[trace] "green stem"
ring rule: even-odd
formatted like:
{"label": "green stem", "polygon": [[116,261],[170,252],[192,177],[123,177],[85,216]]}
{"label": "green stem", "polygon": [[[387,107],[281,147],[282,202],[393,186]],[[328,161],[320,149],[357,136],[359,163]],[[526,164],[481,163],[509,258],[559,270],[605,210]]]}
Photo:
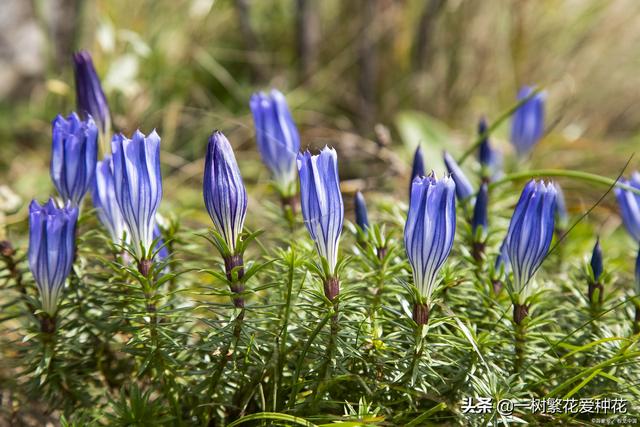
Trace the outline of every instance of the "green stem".
{"label": "green stem", "polygon": [[[288,335],[288,326],[291,309],[291,302],[295,268],[295,254],[292,249],[290,256],[287,285],[286,304],[283,324],[281,332],[277,371],[278,378],[277,385],[277,390],[281,390],[286,350]],[[275,394],[274,401],[277,402],[277,394]]]}
{"label": "green stem", "polygon": [[491,189],[510,182],[529,178],[550,177],[564,177],[571,178],[605,186],[610,187],[614,186],[640,195],[640,189],[621,183],[616,180],[606,177],[585,172],[571,170],[555,169],[541,169],[537,170],[511,173],[490,184],[489,187]]}
{"label": "green stem", "polygon": [[524,363],[525,358],[526,340],[526,327],[524,322],[519,324],[515,324],[515,360],[514,369],[516,374],[520,374]]}
{"label": "green stem", "polygon": [[289,409],[292,409],[294,407],[298,390],[299,390],[298,381],[301,369],[305,358],[313,342],[326,323],[327,323],[334,313],[330,311],[325,316],[319,323],[316,327],[312,332],[308,339],[298,360],[291,384],[291,391],[289,399]]}
{"label": "green stem", "polygon": [[411,379],[420,359],[422,356],[424,349],[423,331],[424,325],[422,324],[418,324],[414,332],[414,339],[415,345],[413,354],[411,362],[408,370],[405,376],[407,379]]}
{"label": "green stem", "polygon": [[460,165],[477,149],[485,138],[486,138],[507,119],[514,114],[517,109],[523,104],[528,101],[539,93],[542,89],[536,88],[526,97],[520,100],[513,105],[506,111],[499,116],[487,129],[483,134],[479,135],[472,145],[461,155],[458,161]]}
{"label": "green stem", "polygon": [[295,223],[297,196],[296,194],[292,195],[287,195],[281,194],[281,204],[284,216],[287,221],[290,231],[293,232],[295,231]]}
{"label": "green stem", "polygon": [[138,270],[144,278],[142,284],[145,301],[145,305],[146,311],[149,316],[149,321],[148,325],[153,351],[156,351],[158,346],[157,335],[157,308],[155,298],[156,287],[155,278],[153,272],[153,260],[143,258],[138,264]]}
{"label": "green stem", "polygon": [[386,273],[385,264],[381,261],[379,267],[377,270],[376,280],[377,284],[375,292],[371,309],[371,317],[375,320],[377,312],[382,303],[382,297],[384,286]]}
{"label": "green stem", "polygon": [[319,401],[326,387],[328,379],[331,375],[331,368],[335,353],[339,328],[338,319],[338,305],[337,301],[334,301],[333,306],[333,310],[334,314],[331,319],[329,342],[327,348],[327,356],[319,372],[318,379],[313,395],[314,395],[314,406]]}
{"label": "green stem", "polygon": [[[206,396],[213,398],[218,384],[229,360],[228,354],[233,342],[236,349],[237,347],[242,328],[245,311],[242,307],[240,314],[234,319],[233,332],[233,338],[229,340],[222,350],[219,361],[217,365],[217,368],[211,380]],[[213,417],[213,414],[215,407],[212,400],[211,404],[209,408],[208,417],[209,420],[208,425],[215,425]]]}
{"label": "green stem", "polygon": [[158,347],[157,330],[157,320],[158,322],[157,313],[157,309],[156,304],[151,295],[145,295],[146,303],[146,310],[149,316],[150,320],[148,325],[151,339],[154,350]]}

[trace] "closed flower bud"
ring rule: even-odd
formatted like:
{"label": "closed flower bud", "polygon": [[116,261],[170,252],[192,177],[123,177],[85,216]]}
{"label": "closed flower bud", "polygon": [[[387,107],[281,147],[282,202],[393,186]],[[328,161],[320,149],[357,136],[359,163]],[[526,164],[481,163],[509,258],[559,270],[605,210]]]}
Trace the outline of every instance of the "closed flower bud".
{"label": "closed flower bud", "polygon": [[592,276],[592,280],[589,280],[588,287],[588,297],[591,304],[601,304],[603,300],[603,295],[604,289],[603,284],[599,281],[603,272],[603,260],[601,248],[598,237],[593,249],[590,264]]}
{"label": "closed flower bud", "polygon": [[478,134],[481,139],[478,152],[478,159],[481,165],[484,177],[492,179],[497,179],[501,173],[502,165],[502,160],[500,152],[494,149],[491,145],[488,134],[488,126],[485,118],[481,118],[478,125]]}
{"label": "closed flower bud", "polygon": [[[540,266],[545,258],[549,249],[553,235],[556,198],[556,190],[552,183],[546,184],[542,181],[538,182],[531,180],[524,188],[511,219],[506,239],[506,249],[513,273],[513,292],[519,296]],[[518,303],[522,304],[521,299]]]}
{"label": "closed flower bud", "polygon": [[520,157],[529,153],[542,137],[544,130],[544,96],[541,92],[532,96],[533,89],[524,85],[519,92],[517,98],[520,101],[529,98],[518,107],[513,116],[511,132],[511,141]]}
{"label": "closed flower bud", "polygon": [[369,227],[369,223],[367,210],[366,203],[364,197],[360,191],[357,191],[354,197],[354,201],[355,213],[356,224],[360,227],[361,230],[366,231]]}
{"label": "closed flower bud", "polygon": [[412,191],[408,216],[404,231],[404,243],[413,272],[414,283],[420,292],[421,296],[429,302],[435,285],[438,272],[449,255],[452,247],[455,233],[456,218],[455,205],[455,189],[456,185],[451,177],[438,178],[432,174],[426,177],[415,178],[412,185]]}
{"label": "closed flower bud", "polygon": [[169,252],[164,240],[160,229],[157,223],[156,223],[153,230],[153,237],[155,244],[154,251],[156,252],[156,256],[155,260],[159,262],[166,260],[169,256]]}
{"label": "closed flower bud", "polygon": [[425,167],[424,156],[420,145],[417,146],[413,159],[411,177],[409,185],[409,196],[411,196],[412,186],[413,181],[416,177],[420,177],[425,176]]}
{"label": "closed flower bud", "polygon": [[153,234],[156,213],[162,198],[162,183],[160,167],[160,138],[155,130],[147,136],[137,130],[130,140],[119,133],[112,138],[112,157],[116,199],[129,233],[135,254],[141,259],[148,259],[152,250]]}
{"label": "closed flower bud", "polygon": [[490,164],[492,160],[492,151],[489,142],[489,137],[487,133],[489,128],[485,118],[483,116],[478,123],[478,135],[481,140],[479,147],[478,156],[479,161],[482,166],[486,166]]}
{"label": "closed flower bud", "polygon": [[501,292],[503,285],[503,275],[505,279],[509,275],[510,269],[510,265],[507,252],[506,251],[506,240],[503,241],[500,247],[500,251],[495,261],[493,274],[491,278],[492,285],[494,294],[497,295]]}
{"label": "closed flower bud", "polygon": [[97,162],[95,179],[92,189],[92,199],[99,219],[108,232],[111,239],[115,244],[121,245],[125,243],[124,237],[129,234],[126,231],[126,225],[116,198],[115,185],[112,160],[111,156],[105,156],[102,161]]}
{"label": "closed flower bud", "polygon": [[298,154],[297,162],[300,180],[301,206],[305,225],[314,242],[319,255],[327,262],[330,276],[334,274],[337,261],[339,241],[342,229],[344,216],[344,209],[342,197],[340,190],[337,163],[337,155],[334,149],[326,147],[317,155],[312,155],[308,152]]}
{"label": "closed flower bud", "polygon": [[467,199],[474,195],[474,191],[473,187],[455,160],[446,150],[444,153],[444,161],[447,169],[455,183],[456,196],[460,202]]}
{"label": "closed flower bud", "polygon": [[256,93],[250,98],[250,108],[252,112],[256,131],[256,140],[263,162],[271,172],[277,187],[283,197],[292,197],[296,192],[296,157],[300,147],[300,139],[297,129],[287,105],[286,100],[282,93],[273,89],[270,94]]}
{"label": "closed flower bud", "polygon": [[569,221],[569,217],[563,192],[560,186],[555,182],[554,185],[556,192],[556,210],[555,214],[556,218],[556,228],[561,234],[565,230],[567,226]]}
{"label": "closed flower bud", "polygon": [[598,238],[592,252],[592,256],[590,262],[591,269],[593,274],[593,278],[596,283],[599,281],[604,269],[603,266],[603,259],[601,247]]}
{"label": "closed flower bud", "polygon": [[90,114],[97,123],[100,130],[101,134],[105,135],[110,129],[111,124],[110,115],[108,104],[90,54],[86,51],[80,51],[73,54],[74,73],[75,79],[77,107],[80,114],[85,120]]}
{"label": "closed flower bud", "polygon": [[488,226],[488,185],[485,183],[483,183],[480,188],[477,195],[476,200],[474,207],[472,222],[472,231],[474,236],[478,233],[478,229],[480,229],[482,234],[486,233]]}
{"label": "closed flower bud", "polygon": [[71,270],[75,254],[75,233],[78,214],[78,209],[69,204],[59,209],[51,198],[47,203],[41,206],[35,200],[31,202],[29,209],[29,247],[28,254],[29,266],[32,272],[38,288],[42,304],[42,310],[52,317],[56,314],[58,304],[65,281]]}
{"label": "closed flower bud", "polygon": [[419,177],[425,176],[425,167],[424,156],[422,151],[421,146],[418,146],[414,154],[412,166],[411,179],[412,183],[414,178]]}
{"label": "closed flower bud", "polygon": [[97,157],[97,143],[98,131],[93,119],[89,116],[85,121],[81,121],[75,113],[71,113],[67,119],[59,115],[54,120],[52,124],[52,154],[50,170],[52,180],[60,195],[65,201],[69,201],[74,205],[79,206],[94,178],[95,168]]}
{"label": "closed flower bud", "polygon": [[235,254],[239,236],[242,232],[247,209],[247,195],[233,151],[227,138],[219,131],[215,131],[209,139],[206,157],[203,184],[203,192],[205,205],[217,231],[224,239],[231,255]]}
{"label": "closed flower bud", "polygon": [[[640,195],[628,190],[617,187],[615,189],[615,193],[623,222],[628,232],[635,241],[640,243]],[[622,184],[640,190],[640,173],[634,172],[629,180],[622,178],[618,181]]]}

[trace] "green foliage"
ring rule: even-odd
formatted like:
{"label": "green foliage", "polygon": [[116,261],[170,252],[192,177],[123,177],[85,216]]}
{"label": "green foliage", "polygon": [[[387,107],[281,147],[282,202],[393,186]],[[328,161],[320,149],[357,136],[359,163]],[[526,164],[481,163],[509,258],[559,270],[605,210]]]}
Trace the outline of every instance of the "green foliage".
{"label": "green foliage", "polygon": [[[411,275],[402,244],[402,205],[371,204],[372,226],[365,232],[348,222],[342,239],[341,290],[335,305],[324,297],[322,269],[299,216],[291,233],[288,221],[274,212],[268,214],[275,227],[263,233],[249,233],[242,237],[246,263],[244,309],[234,308],[223,261],[215,248],[221,239],[182,226],[174,219],[163,235],[172,256],[148,277],[141,276],[133,264],[123,262],[119,249],[108,245],[91,214],[82,217],[77,259],[58,316],[54,335],[41,334],[34,286],[20,249],[11,257],[17,268],[2,273],[2,295],[10,296],[3,305],[2,372],[16,372],[15,379],[3,378],[3,388],[11,397],[18,415],[35,408],[60,410],[62,425],[345,425],[420,425],[440,423],[481,424],[516,419],[493,411],[483,415],[463,414],[461,405],[466,396],[499,399],[618,397],[638,402],[638,335],[633,335],[627,276],[611,270],[603,276],[604,300],[596,311],[585,297],[591,274],[586,262],[570,263],[556,250],[546,261],[532,295],[521,366],[516,369],[511,303],[505,289],[496,289],[493,263],[507,224],[502,207],[512,202],[512,193],[492,191],[492,222],[480,256],[473,256],[471,244],[476,238],[461,215],[453,254],[445,266],[428,325],[420,330],[411,318],[412,288]],[[556,421],[587,420],[583,414],[538,415],[523,411],[513,416],[535,423],[550,417]],[[584,257],[588,256],[591,236],[576,234],[573,242],[584,238]]]}

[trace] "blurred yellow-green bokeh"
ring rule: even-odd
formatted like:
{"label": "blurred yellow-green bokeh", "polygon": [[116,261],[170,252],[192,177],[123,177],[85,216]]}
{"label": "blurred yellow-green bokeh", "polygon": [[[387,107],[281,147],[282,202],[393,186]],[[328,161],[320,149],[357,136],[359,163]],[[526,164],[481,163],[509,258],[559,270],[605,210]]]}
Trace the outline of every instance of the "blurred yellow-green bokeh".
{"label": "blurred yellow-green bokeh", "polygon": [[[547,134],[526,166],[577,169],[615,177],[638,146],[640,64],[636,55],[640,40],[640,3],[635,1],[557,0],[532,1],[414,0],[96,0],[6,0],[2,5],[0,52],[0,149],[0,182],[9,196],[1,197],[5,225],[22,227],[30,198],[45,199],[54,190],[48,178],[51,119],[76,109],[70,53],[81,48],[91,51],[110,103],[115,130],[129,134],[138,127],[145,133],[156,127],[162,138],[165,196],[161,209],[206,222],[200,195],[203,153],[208,134],[214,129],[224,130],[235,148],[252,200],[269,196],[268,175],[257,154],[248,102],[251,92],[276,87],[285,93],[301,132],[303,148],[331,145],[338,149],[344,194],[360,189],[383,196],[406,193],[411,152],[419,142],[427,152],[427,168],[442,172],[441,149],[460,154],[473,140],[477,121],[483,114],[491,121],[512,106],[519,86],[527,84],[543,87],[547,95]],[[561,180],[573,214],[582,212],[607,189]],[[511,163],[508,121],[492,136],[514,169],[522,166]],[[608,197],[596,213],[605,224],[612,211],[614,198]]]}

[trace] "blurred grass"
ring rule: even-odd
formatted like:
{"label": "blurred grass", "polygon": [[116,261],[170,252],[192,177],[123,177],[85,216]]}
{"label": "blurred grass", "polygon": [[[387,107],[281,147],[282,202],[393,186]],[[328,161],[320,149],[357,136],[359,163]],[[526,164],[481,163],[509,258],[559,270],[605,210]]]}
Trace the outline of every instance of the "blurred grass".
{"label": "blurred grass", "polygon": [[[640,4],[634,1],[508,1],[370,0],[309,2],[289,0],[258,0],[102,1],[81,3],[74,18],[72,38],[56,37],[56,19],[47,2],[33,1],[34,16],[46,38],[47,71],[0,102],[0,182],[7,183],[24,199],[19,212],[9,214],[8,223],[19,223],[26,218],[26,205],[32,197],[43,199],[54,191],[48,179],[51,118],[74,109],[75,99],[70,59],[58,53],[83,48],[91,51],[109,99],[116,129],[129,134],[138,127],[145,133],[156,127],[162,137],[165,190],[162,212],[200,212],[202,158],[208,134],[214,129],[223,129],[233,144],[252,197],[258,200],[270,194],[265,184],[268,177],[255,148],[248,98],[253,91],[276,86],[285,92],[301,131],[303,148],[333,145],[339,150],[343,190],[405,194],[410,155],[418,142],[428,151],[427,167],[442,172],[440,153],[443,148],[458,154],[473,140],[476,121],[483,113],[491,120],[511,105],[519,85],[537,83],[548,91],[548,135],[536,149],[529,166],[579,169],[614,177],[638,146],[637,127],[640,112],[634,108],[640,76],[632,51],[640,40]],[[601,189],[563,181],[572,213],[581,212],[598,198]],[[311,25],[304,27],[316,40],[302,55],[299,44],[304,35],[296,24],[303,2],[311,9]],[[391,154],[382,155],[373,125],[379,123],[390,128]],[[493,138],[502,150],[509,152],[507,124],[499,128]],[[596,214],[601,228],[605,228],[611,216],[611,197]],[[311,58],[311,70],[301,71],[303,56]],[[73,0],[61,0],[61,7],[77,5]]]}

